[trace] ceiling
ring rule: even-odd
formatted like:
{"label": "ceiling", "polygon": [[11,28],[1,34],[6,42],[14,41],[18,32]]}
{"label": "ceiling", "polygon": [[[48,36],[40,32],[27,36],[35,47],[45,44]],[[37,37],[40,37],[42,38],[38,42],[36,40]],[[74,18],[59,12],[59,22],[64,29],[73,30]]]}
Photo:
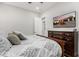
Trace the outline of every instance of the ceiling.
{"label": "ceiling", "polygon": [[40,13],[44,12],[49,9],[57,3],[55,2],[42,2],[44,3],[37,2],[33,2],[29,4],[28,2],[3,2],[6,4],[18,7],[23,8],[27,10],[35,12]]}

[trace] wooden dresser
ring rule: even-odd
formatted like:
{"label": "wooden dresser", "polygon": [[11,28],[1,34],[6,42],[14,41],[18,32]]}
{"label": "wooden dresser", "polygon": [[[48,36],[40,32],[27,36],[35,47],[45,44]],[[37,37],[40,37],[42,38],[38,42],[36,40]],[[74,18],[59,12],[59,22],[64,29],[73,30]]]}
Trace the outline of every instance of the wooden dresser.
{"label": "wooden dresser", "polygon": [[[56,38],[56,40],[59,40],[57,41],[61,40],[65,41],[64,44],[64,53],[63,51],[64,56],[71,57],[77,56],[78,54],[78,33],[75,31],[48,31],[48,37],[51,38]],[[54,40],[54,39],[53,39],[53,40]]]}

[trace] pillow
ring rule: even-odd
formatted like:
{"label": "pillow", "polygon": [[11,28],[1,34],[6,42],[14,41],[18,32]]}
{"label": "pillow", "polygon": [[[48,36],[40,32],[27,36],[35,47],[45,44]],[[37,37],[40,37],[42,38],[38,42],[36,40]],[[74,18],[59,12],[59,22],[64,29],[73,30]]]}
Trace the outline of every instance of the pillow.
{"label": "pillow", "polygon": [[26,39],[22,34],[18,34],[18,36],[20,39],[21,40],[25,40]]}
{"label": "pillow", "polygon": [[13,34],[14,33],[9,33],[7,38],[8,38],[9,41],[14,45],[19,45],[21,42],[17,35]]}
{"label": "pillow", "polygon": [[17,34],[21,34],[19,33],[24,34],[22,32],[18,31],[13,31],[12,33]]}
{"label": "pillow", "polygon": [[15,32],[11,32],[14,34],[18,36],[19,33]]}
{"label": "pillow", "polygon": [[12,47],[12,45],[8,40],[7,38],[0,36],[0,55],[2,55]]}
{"label": "pillow", "polygon": [[20,39],[21,40],[25,40],[26,39],[23,35],[22,33],[13,32],[13,34],[17,35]]}

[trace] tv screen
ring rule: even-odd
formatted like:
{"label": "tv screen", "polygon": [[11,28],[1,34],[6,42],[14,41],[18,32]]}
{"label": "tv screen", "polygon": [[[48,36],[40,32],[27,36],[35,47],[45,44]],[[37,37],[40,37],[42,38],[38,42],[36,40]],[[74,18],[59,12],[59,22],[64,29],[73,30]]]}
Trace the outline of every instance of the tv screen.
{"label": "tv screen", "polygon": [[69,28],[76,27],[76,11],[72,11],[74,12],[67,13],[60,16],[53,17],[53,27],[56,28]]}

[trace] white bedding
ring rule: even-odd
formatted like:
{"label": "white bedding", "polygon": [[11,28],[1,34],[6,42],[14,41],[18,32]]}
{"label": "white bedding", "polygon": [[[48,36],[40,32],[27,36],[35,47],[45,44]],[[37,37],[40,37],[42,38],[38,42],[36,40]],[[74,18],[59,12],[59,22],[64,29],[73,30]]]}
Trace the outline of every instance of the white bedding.
{"label": "white bedding", "polygon": [[23,40],[21,43],[21,45],[15,45],[8,51],[3,55],[8,57],[10,56],[11,57],[18,57],[16,56],[25,57],[58,57],[56,56],[60,57],[62,55],[62,51],[60,46],[57,42],[50,40],[46,38],[41,37],[34,35],[30,36],[26,36],[27,40]]}
{"label": "white bedding", "polygon": [[[43,38],[44,37],[36,36],[36,35],[25,36],[27,38],[27,40],[23,40],[23,41],[21,41],[22,46],[24,44],[25,45],[25,44],[31,44],[38,41],[46,41],[47,40],[47,38]],[[49,39],[48,39],[49,40]]]}

